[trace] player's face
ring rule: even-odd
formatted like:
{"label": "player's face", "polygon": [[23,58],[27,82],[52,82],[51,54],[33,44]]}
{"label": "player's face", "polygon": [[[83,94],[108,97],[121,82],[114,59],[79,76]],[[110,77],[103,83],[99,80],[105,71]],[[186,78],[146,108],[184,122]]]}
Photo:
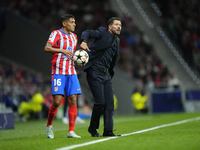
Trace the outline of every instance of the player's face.
{"label": "player's face", "polygon": [[114,20],[114,21],[112,25],[109,25],[109,31],[114,35],[119,35],[121,31],[122,26],[121,21],[117,20]]}
{"label": "player's face", "polygon": [[66,29],[68,32],[72,32],[75,31],[75,25],[76,27],[75,20],[74,18],[71,18],[65,22],[64,25]]}

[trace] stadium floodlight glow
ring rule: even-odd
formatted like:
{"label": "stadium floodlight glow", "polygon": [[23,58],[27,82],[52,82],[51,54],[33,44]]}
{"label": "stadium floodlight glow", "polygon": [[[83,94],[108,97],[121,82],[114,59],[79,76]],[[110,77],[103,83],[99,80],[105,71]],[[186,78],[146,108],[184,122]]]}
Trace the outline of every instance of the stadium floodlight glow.
{"label": "stadium floodlight glow", "polygon": [[165,33],[163,30],[160,30],[159,33],[162,37],[166,34]]}
{"label": "stadium floodlight glow", "polygon": [[164,35],[162,36],[163,40],[167,39],[167,37],[168,36]]}
{"label": "stadium floodlight glow", "polygon": [[155,3],[151,3],[151,5],[154,10],[159,17],[162,16],[162,13]]}
{"label": "stadium floodlight glow", "polygon": [[179,56],[179,52],[177,51],[175,51],[174,54],[176,57]]}
{"label": "stadium floodlight glow", "polygon": [[179,57],[181,62],[185,63],[183,62],[185,62],[183,58],[181,57]]}
{"label": "stadium floodlight glow", "polygon": [[167,44],[171,41],[167,38],[165,40],[166,45]]}
{"label": "stadium floodlight glow", "polygon": [[171,50],[173,48],[173,44],[171,43],[169,43],[168,46]]}
{"label": "stadium floodlight glow", "polygon": [[200,79],[197,79],[196,82],[198,84],[200,84]]}
{"label": "stadium floodlight glow", "polygon": [[142,7],[140,7],[139,6],[138,11],[144,11]]}
{"label": "stadium floodlight glow", "polygon": [[124,7],[126,6],[122,5],[121,6],[122,11],[126,8]]}
{"label": "stadium floodlight glow", "polygon": [[169,48],[169,45],[172,45],[171,41],[169,40],[169,41],[167,44]]}
{"label": "stadium floodlight glow", "polygon": [[143,17],[145,20],[146,22],[148,20],[150,23],[149,17],[146,15],[143,16]]}
{"label": "stadium floodlight glow", "polygon": [[157,12],[160,10],[158,9],[160,8],[156,7],[153,9]]}
{"label": "stadium floodlight glow", "polygon": [[174,46],[171,50],[174,54],[176,50],[176,49]]}
{"label": "stadium floodlight glow", "polygon": [[194,76],[194,72],[192,71],[190,71],[190,76],[193,77]]}
{"label": "stadium floodlight glow", "polygon": [[151,3],[152,8],[154,8],[158,6],[154,3]]}
{"label": "stadium floodlight glow", "polygon": [[197,80],[197,76],[195,74],[193,77],[194,82],[195,81]]}
{"label": "stadium floodlight glow", "polygon": [[158,11],[157,14],[158,16],[162,16],[162,12],[160,11]]}
{"label": "stadium floodlight glow", "polygon": [[182,65],[185,63],[183,59],[181,57],[180,62]]}
{"label": "stadium floodlight glow", "polygon": [[142,17],[146,15],[147,14],[143,11],[139,11],[139,12]]}
{"label": "stadium floodlight glow", "polygon": [[154,24],[150,22],[148,25],[150,28],[154,28]]}
{"label": "stadium floodlight glow", "polygon": [[134,1],[135,6],[138,7],[141,5],[137,2],[139,1]]}
{"label": "stadium floodlight glow", "polygon": [[137,0],[132,0],[133,4],[134,2],[135,7],[143,18],[148,26],[150,27],[148,28],[154,28],[154,25],[151,21],[148,16],[143,9]]}
{"label": "stadium floodlight glow", "polygon": [[119,7],[121,10],[125,15],[126,16],[130,16],[130,14],[128,10],[125,5],[124,5],[122,0],[116,0],[116,1],[119,6]]}
{"label": "stadium floodlight glow", "polygon": [[160,31],[163,29],[159,26],[158,25],[157,30],[160,34]]}
{"label": "stadium floodlight glow", "polygon": [[119,5],[122,5],[124,3],[120,0],[116,0]]}

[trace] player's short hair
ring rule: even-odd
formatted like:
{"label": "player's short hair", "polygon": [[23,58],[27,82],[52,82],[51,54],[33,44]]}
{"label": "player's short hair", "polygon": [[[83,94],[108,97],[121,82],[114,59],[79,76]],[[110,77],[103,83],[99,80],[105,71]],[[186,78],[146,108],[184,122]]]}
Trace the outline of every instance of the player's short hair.
{"label": "player's short hair", "polygon": [[75,17],[73,15],[69,14],[65,14],[60,17],[61,26],[63,22],[69,20],[70,18],[74,18],[75,20]]}
{"label": "player's short hair", "polygon": [[121,18],[117,17],[113,17],[108,20],[108,25],[112,25],[114,22],[114,20],[119,20],[121,23]]}

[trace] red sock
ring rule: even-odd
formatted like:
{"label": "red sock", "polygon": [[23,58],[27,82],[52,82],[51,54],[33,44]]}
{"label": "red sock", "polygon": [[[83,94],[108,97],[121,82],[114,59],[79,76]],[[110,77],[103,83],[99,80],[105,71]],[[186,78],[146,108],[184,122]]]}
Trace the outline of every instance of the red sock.
{"label": "red sock", "polygon": [[75,123],[77,115],[77,106],[69,106],[68,110],[69,122],[69,132],[72,131],[74,131]]}
{"label": "red sock", "polygon": [[51,103],[49,110],[48,117],[47,126],[53,125],[52,124],[53,120],[55,117],[58,110],[58,106],[56,109]]}

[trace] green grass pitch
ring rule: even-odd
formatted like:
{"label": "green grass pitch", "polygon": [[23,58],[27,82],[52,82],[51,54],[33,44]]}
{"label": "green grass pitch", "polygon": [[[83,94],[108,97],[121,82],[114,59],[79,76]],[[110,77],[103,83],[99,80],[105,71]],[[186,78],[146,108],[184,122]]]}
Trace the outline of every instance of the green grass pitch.
{"label": "green grass pitch", "polygon": [[[147,131],[135,134],[124,136],[92,144],[78,147],[74,149],[87,150],[133,150],[196,150],[200,150],[200,119],[191,121],[175,125],[168,126],[149,131]],[[46,129],[45,125],[47,120],[33,120],[26,122],[15,122],[15,129],[5,130],[0,130],[0,150],[48,150],[57,149],[68,146],[73,145],[81,144],[102,139],[106,139],[108,137],[102,137],[98,138],[92,137],[87,131],[89,124],[90,119],[86,119],[86,124],[76,124],[75,129],[76,133],[82,137],[79,139],[71,139],[67,138],[68,129],[68,125],[64,125],[60,119],[55,119],[53,123],[54,129],[54,139],[48,139],[46,135]],[[132,115],[114,116],[114,129],[116,129],[115,134],[126,134],[135,132],[154,127],[168,124],[187,119],[198,117],[200,116],[200,113],[177,113],[175,114],[172,113],[168,114],[163,114],[141,115]],[[102,136],[103,130],[103,121],[101,118],[101,123],[100,127],[98,131]]]}

